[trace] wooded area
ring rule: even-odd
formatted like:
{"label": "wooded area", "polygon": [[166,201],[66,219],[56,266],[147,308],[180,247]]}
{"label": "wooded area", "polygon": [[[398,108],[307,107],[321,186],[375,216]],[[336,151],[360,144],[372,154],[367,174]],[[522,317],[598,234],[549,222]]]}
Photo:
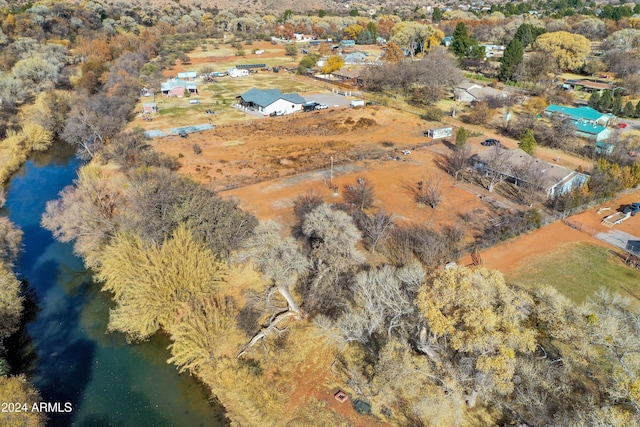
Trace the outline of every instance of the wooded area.
{"label": "wooded area", "polygon": [[[300,368],[318,354],[329,355],[333,383],[371,405],[376,420],[396,425],[463,425],[483,410],[494,424],[553,425],[635,425],[640,418],[640,318],[637,302],[604,289],[578,305],[547,284],[532,288],[506,282],[500,272],[451,264],[471,242],[457,224],[440,227],[403,221],[376,203],[376,187],[363,176],[343,187],[344,198],[329,204],[315,193],[302,194],[293,202],[294,224],[260,221],[236,202],[176,173],[179,161],[154,151],[140,130],[127,129],[142,87],[159,83],[163,71],[204,39],[228,33],[244,41],[308,30],[320,36],[386,37],[394,43],[389,60],[368,68],[363,77],[367,91],[391,91],[421,108],[433,106],[461,82],[463,64],[473,67],[482,61],[476,38],[513,41],[513,63],[501,63],[500,78],[542,82],[551,72],[584,68],[592,39],[609,37],[604,43],[618,44],[617,35],[639,40],[635,21],[573,17],[526,20],[497,15],[488,20],[445,12],[440,29],[424,22],[402,21],[399,16],[272,16],[169,5],[161,9],[94,3],[43,2],[21,8],[0,0],[0,99],[0,148],[11,153],[0,179],[5,181],[30,154],[60,140],[73,145],[85,163],[74,182],[48,204],[41,224],[62,242],[70,242],[116,305],[109,315],[108,332],[123,333],[132,344],[164,332],[171,340],[169,363],[198,377],[221,401],[236,425],[290,425],[307,422],[309,413],[319,414],[313,425],[341,425],[342,416],[309,399],[290,409],[287,405],[300,379]],[[25,291],[13,272],[22,236],[6,218],[0,218],[0,400],[39,401],[38,393],[8,363],[3,342],[18,329]],[[556,202],[569,206],[640,184],[640,166],[604,158],[596,163],[587,187]],[[575,138],[563,119],[535,122],[536,100],[530,100],[529,111],[505,125],[505,132],[520,138],[523,150],[540,145],[566,149]],[[422,180],[405,184],[418,202],[435,209],[442,200],[440,176],[426,174]],[[456,180],[463,174],[470,157],[465,130],[441,163]],[[524,204],[537,201],[540,173],[533,165],[524,165],[529,177],[519,196]],[[467,113],[469,123],[480,122],[491,108],[488,101]],[[602,59],[610,69],[623,68],[624,59],[610,51]],[[32,412],[12,425],[43,425],[43,418]],[[490,193],[506,177],[490,173],[483,179]],[[446,33],[458,38],[449,52],[439,45]],[[638,72],[618,72],[630,91]],[[496,146],[493,171],[504,160]],[[411,48],[406,63],[398,47]],[[528,47],[534,52],[526,59],[518,53]],[[549,88],[539,98],[559,96]],[[628,67],[640,70],[636,55]]]}

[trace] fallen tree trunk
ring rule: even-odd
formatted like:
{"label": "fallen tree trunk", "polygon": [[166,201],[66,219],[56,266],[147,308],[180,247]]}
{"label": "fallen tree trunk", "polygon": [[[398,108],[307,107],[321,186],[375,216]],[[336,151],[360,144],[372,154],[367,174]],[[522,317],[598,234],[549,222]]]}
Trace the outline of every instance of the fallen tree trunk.
{"label": "fallen tree trunk", "polygon": [[279,314],[272,320],[268,326],[262,329],[244,346],[242,348],[236,357],[236,360],[242,356],[257,343],[260,341],[262,341],[275,332],[278,333],[282,331],[276,327],[288,318],[293,317],[301,318],[300,313],[293,311],[288,310]]}

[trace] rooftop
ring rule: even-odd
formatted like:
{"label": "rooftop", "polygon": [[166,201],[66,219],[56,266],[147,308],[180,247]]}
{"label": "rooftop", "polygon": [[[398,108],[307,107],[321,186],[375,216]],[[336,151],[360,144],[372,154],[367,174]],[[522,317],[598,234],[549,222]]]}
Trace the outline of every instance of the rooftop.
{"label": "rooftop", "polygon": [[550,114],[559,113],[565,115],[569,117],[574,120],[597,121],[604,117],[610,117],[610,115],[598,112],[598,111],[588,106],[574,107],[569,107],[551,104],[544,111]]}
{"label": "rooftop", "polygon": [[162,91],[169,90],[179,87],[191,88],[195,88],[196,84],[192,82],[188,82],[180,79],[175,78],[177,79],[172,79],[167,81],[163,83],[161,83],[161,89]]}
{"label": "rooftop", "polygon": [[505,163],[505,170],[497,171],[507,175],[517,178],[514,174],[516,170],[530,166],[532,161],[541,167],[545,176],[544,185],[547,188],[551,188],[558,184],[567,180],[578,172],[574,171],[559,165],[554,164],[537,159],[520,149],[514,149],[510,150],[498,147],[492,147],[481,152],[475,156],[481,163],[487,163],[495,154],[495,150],[501,150],[508,157]]}
{"label": "rooftop", "polygon": [[279,89],[270,89],[264,90],[253,88],[240,95],[240,96],[244,102],[251,103],[263,107],[270,105],[280,99],[284,99],[295,104],[303,104],[306,102],[299,94],[295,93],[282,94]]}
{"label": "rooftop", "polygon": [[604,126],[595,125],[589,122],[575,121],[574,125],[578,131],[589,134],[596,135],[600,134],[603,131],[607,128]]}

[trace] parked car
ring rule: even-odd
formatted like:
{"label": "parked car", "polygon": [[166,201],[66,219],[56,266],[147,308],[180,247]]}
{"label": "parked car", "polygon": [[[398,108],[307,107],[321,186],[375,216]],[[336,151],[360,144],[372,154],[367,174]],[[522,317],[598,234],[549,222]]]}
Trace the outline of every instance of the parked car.
{"label": "parked car", "polygon": [[615,126],[619,129],[623,129],[627,127],[628,125],[629,124],[622,122],[620,122]]}
{"label": "parked car", "polygon": [[180,131],[179,134],[179,136],[184,138],[188,137],[188,133],[185,131]]}
{"label": "parked car", "polygon": [[411,151],[409,150],[403,150],[401,151],[403,155],[407,155],[411,154]]}
{"label": "parked car", "polygon": [[635,216],[636,214],[640,212],[640,203],[636,202],[633,203],[624,208],[623,212],[626,214],[631,214],[631,216]]}
{"label": "parked car", "polygon": [[490,138],[485,140],[480,144],[483,146],[493,146],[500,145],[500,141],[496,139]]}
{"label": "parked car", "polygon": [[329,106],[325,104],[319,104],[315,106],[315,108],[316,110],[327,109]]}

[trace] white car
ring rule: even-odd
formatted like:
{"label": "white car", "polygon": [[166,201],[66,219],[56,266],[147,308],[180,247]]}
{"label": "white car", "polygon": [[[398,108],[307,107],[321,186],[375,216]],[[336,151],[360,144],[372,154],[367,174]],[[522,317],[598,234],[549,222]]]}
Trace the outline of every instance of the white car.
{"label": "white car", "polygon": [[403,155],[407,155],[411,154],[411,151],[409,150],[403,150],[401,151]]}
{"label": "white car", "polygon": [[315,109],[318,110],[327,109],[328,107],[328,105],[324,104],[319,104],[315,106]]}

